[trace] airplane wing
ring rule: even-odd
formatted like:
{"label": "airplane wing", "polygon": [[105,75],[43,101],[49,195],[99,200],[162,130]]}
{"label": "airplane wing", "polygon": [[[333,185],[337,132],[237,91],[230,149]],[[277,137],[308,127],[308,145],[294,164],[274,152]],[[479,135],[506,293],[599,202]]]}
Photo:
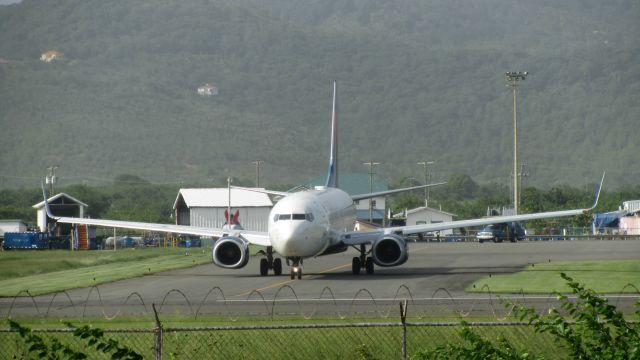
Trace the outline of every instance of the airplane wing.
{"label": "airplane wing", "polygon": [[218,237],[229,236],[240,236],[253,244],[264,246],[271,246],[268,233],[264,232],[250,231],[246,230],[210,228],[168,224],[126,221],[114,220],[98,219],[67,217],[59,217],[52,214],[49,207],[43,187],[43,196],[45,196],[45,209],[49,218],[61,223],[79,224],[108,227],[151,231],[189,235]]}
{"label": "airplane wing", "polygon": [[599,189],[597,193],[595,203],[589,208],[546,212],[527,214],[489,217],[429,224],[381,228],[359,232],[354,231],[342,234],[341,241],[346,245],[357,245],[373,243],[383,235],[388,234],[406,235],[451,229],[501,223],[514,222],[572,216],[581,215],[589,212],[594,209],[597,205],[605,175],[603,174]]}
{"label": "airplane wing", "polygon": [[229,235],[232,236],[241,236],[251,243],[256,245],[269,246],[271,245],[267,232],[261,232],[242,230],[232,230],[213,228],[198,227],[183,225],[164,224],[113,220],[49,216],[58,222],[63,223],[79,224],[108,227],[151,231],[167,233],[202,236],[221,237]]}
{"label": "airplane wing", "polygon": [[383,191],[372,193],[368,193],[357,195],[351,196],[354,201],[389,195],[397,193],[404,192],[432,187],[446,184],[446,182],[442,182],[440,183],[436,183],[405,188]]}
{"label": "airplane wing", "polygon": [[275,191],[273,190],[268,190],[260,188],[238,187],[240,186],[231,186],[232,189],[239,189],[243,190],[256,192],[265,194],[270,195],[286,197],[287,196],[292,194],[288,192]]}

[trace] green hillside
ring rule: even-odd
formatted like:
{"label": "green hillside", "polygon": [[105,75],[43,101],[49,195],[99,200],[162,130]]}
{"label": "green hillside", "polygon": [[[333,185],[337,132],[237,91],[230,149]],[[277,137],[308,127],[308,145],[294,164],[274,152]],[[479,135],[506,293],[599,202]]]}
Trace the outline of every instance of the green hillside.
{"label": "green hillside", "polygon": [[[504,71],[530,71],[520,90],[521,161],[527,164],[527,183],[543,187],[560,183],[584,184],[596,182],[604,169],[608,171],[608,185],[636,184],[639,174],[637,130],[640,120],[640,5],[633,0],[506,1],[423,1],[309,0],[303,1],[211,0],[107,2],[96,0],[25,0],[18,4],[0,7],[0,58],[5,60],[0,66],[0,186],[36,186],[49,165],[60,165],[58,172],[62,183],[111,181],[116,174],[129,173],[160,183],[211,182],[230,176],[253,178],[252,160],[264,160],[263,183],[299,183],[324,173],[327,155],[332,80],[339,80],[341,132],[341,169],[366,172],[363,161],[381,161],[377,171],[389,179],[422,175],[418,161],[437,159],[434,177],[443,179],[451,173],[466,173],[482,181],[510,182],[512,147],[512,97],[504,79]],[[214,83],[220,88],[218,96],[200,97],[194,90],[205,83]],[[63,60],[47,63],[38,60],[47,49],[64,53]]]}

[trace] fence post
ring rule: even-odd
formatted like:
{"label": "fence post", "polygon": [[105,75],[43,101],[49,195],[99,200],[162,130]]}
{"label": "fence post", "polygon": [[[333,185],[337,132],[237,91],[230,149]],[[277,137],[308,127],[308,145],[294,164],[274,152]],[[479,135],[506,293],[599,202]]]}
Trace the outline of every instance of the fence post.
{"label": "fence post", "polygon": [[155,317],[156,327],[154,330],[154,334],[155,340],[154,344],[155,360],[162,360],[162,344],[163,332],[163,328],[158,316],[154,303],[152,303],[152,308],[154,312]]}
{"label": "fence post", "polygon": [[402,302],[399,303],[400,307],[400,315],[402,327],[402,359],[405,360],[407,359],[407,334],[406,321],[407,305],[407,301],[405,298],[404,303]]}

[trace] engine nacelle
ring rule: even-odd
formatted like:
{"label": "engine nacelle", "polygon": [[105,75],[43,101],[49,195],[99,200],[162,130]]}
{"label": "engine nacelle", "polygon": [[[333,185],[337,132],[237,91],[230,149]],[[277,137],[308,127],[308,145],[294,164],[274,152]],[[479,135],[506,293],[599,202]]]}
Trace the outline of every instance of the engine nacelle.
{"label": "engine nacelle", "polygon": [[248,249],[249,242],[239,237],[234,237],[230,236],[228,237],[223,237],[218,239],[214,244],[212,252],[213,261],[216,265],[224,268],[235,269],[242,268],[248,263],[249,257],[249,247]]}
{"label": "engine nacelle", "polygon": [[405,239],[395,234],[388,234],[375,241],[372,247],[372,253],[373,262],[377,265],[383,267],[397,266],[405,263],[408,259],[407,245]]}

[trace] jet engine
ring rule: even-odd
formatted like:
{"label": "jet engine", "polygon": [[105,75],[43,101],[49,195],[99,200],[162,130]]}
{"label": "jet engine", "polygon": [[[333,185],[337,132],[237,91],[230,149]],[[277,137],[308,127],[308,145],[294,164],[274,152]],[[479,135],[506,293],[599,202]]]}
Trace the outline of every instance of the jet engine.
{"label": "jet engine", "polygon": [[249,251],[248,246],[249,242],[239,237],[228,236],[226,237],[219,238],[214,244],[212,253],[213,261],[216,265],[224,268],[235,269],[242,268],[248,263],[249,257]]}
{"label": "jet engine", "polygon": [[397,266],[406,262],[408,258],[407,248],[405,239],[395,234],[387,234],[374,242],[372,246],[372,255],[373,261],[376,265],[384,267]]}

